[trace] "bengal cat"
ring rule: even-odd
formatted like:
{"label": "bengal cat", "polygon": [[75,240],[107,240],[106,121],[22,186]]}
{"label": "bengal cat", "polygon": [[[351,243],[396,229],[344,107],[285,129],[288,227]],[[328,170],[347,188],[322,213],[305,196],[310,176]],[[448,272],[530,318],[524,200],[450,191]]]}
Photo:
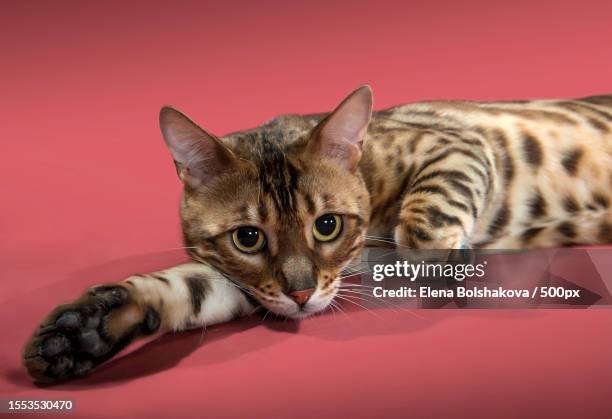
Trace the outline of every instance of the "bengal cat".
{"label": "bengal cat", "polygon": [[371,89],[365,85],[349,95],[331,114],[280,116],[257,128],[215,138],[174,108],[164,107],[160,114],[160,127],[185,189],[180,208],[185,243],[193,262],[152,273],[132,276],[120,282],[92,288],[74,302],[59,306],[44,320],[24,349],[24,362],[32,378],[44,384],[84,375],[139,337],[224,322],[252,313],[259,307],[298,320],[327,308],[336,295],[342,270],[359,256],[366,240],[390,240],[408,248],[431,249],[490,248],[511,249],[612,242],[612,215],[609,207],[612,182],[612,96],[596,96],[573,100],[547,100],[499,102],[439,101],[408,104],[372,113]]}

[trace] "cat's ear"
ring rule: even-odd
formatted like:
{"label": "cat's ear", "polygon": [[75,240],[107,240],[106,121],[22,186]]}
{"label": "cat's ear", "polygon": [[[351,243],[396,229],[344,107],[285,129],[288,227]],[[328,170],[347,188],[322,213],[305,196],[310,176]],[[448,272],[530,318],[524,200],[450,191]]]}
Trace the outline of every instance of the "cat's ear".
{"label": "cat's ear", "polygon": [[182,113],[172,107],[163,107],[160,112],[160,126],[163,137],[173,157],[178,175],[183,183],[192,187],[204,185],[214,178],[231,169],[237,164],[237,159],[231,150],[226,147],[216,136],[208,133]]}
{"label": "cat's ear", "polygon": [[335,160],[340,166],[350,170],[355,169],[361,157],[361,146],[372,114],[372,91],[368,85],[359,88],[352,93],[314,129],[312,135],[307,144],[307,152],[315,155],[320,158]]}

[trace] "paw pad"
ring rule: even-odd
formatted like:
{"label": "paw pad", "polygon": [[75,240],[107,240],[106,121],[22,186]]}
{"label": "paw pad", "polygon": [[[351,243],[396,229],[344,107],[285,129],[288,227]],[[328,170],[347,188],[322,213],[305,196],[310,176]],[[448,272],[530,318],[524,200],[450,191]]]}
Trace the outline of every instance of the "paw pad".
{"label": "paw pad", "polygon": [[[91,290],[75,303],[61,307],[49,317],[49,321],[39,328],[24,350],[24,363],[30,374],[40,383],[47,383],[85,375],[98,364],[108,359],[122,348],[105,330],[105,321],[110,312],[129,301],[129,290],[119,286],[101,286]],[[142,328],[145,332],[155,322],[148,312]]]}

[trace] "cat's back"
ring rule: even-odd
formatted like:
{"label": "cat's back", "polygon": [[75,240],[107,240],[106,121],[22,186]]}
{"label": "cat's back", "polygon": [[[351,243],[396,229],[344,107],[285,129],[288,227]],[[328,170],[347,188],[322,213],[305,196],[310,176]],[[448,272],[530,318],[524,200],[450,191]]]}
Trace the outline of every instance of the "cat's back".
{"label": "cat's back", "polygon": [[[553,99],[540,100],[484,102],[470,101],[426,101],[397,106],[374,113],[364,147],[363,173],[374,197],[373,206],[377,215],[376,204],[382,201],[381,208],[389,208],[389,203],[401,197],[417,173],[429,164],[454,157],[454,161],[447,163],[447,170],[465,171],[469,164],[477,161],[473,156],[463,161],[447,149],[459,149],[464,155],[477,154],[486,164],[490,164],[495,192],[487,209],[480,217],[474,236],[475,242],[491,240],[491,227],[500,219],[511,235],[518,234],[527,228],[570,218],[587,222],[593,217],[600,218],[600,210],[608,208],[612,183],[612,94],[571,100]],[[509,247],[522,246],[511,239],[503,244]],[[385,220],[391,212],[380,209],[381,219]]]}
{"label": "cat's back", "polygon": [[411,103],[397,106],[373,113],[373,126],[384,126],[390,123],[404,124],[408,127],[448,130],[459,129],[485,130],[493,128],[506,129],[513,131],[530,128],[542,131],[546,129],[559,131],[565,129],[584,131],[585,136],[605,136],[612,133],[612,94],[572,99],[555,99],[499,101],[437,100]]}
{"label": "cat's back", "polygon": [[442,144],[448,141],[449,136],[462,139],[466,146],[475,145],[481,140],[489,145],[498,160],[511,160],[517,169],[531,169],[536,172],[540,169],[551,171],[561,170],[573,175],[577,175],[579,163],[596,163],[604,169],[612,166],[612,95],[599,95],[570,100],[554,99],[486,102],[452,100],[419,102],[397,106],[374,113],[367,140],[370,144],[365,151],[378,155],[393,148],[397,154],[412,154],[414,158],[420,158],[433,150],[418,148],[424,137],[437,137]]}

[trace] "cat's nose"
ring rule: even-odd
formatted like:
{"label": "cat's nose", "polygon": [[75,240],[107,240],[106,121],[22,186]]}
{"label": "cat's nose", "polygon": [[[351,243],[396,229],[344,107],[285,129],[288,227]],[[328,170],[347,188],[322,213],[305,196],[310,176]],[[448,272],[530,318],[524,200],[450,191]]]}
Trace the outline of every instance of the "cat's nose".
{"label": "cat's nose", "polygon": [[303,290],[290,292],[289,295],[297,304],[301,305],[305,304],[315,291],[315,288],[311,288],[309,289]]}

